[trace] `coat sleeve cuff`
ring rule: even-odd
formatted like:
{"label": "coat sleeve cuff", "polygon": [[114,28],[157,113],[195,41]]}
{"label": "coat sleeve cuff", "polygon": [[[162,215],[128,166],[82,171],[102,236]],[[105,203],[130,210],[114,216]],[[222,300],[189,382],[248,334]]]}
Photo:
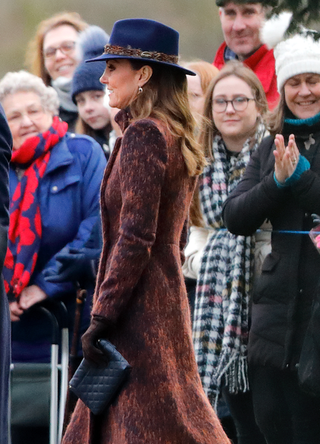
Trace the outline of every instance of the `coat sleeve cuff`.
{"label": "coat sleeve cuff", "polygon": [[276,183],[278,188],[284,188],[288,187],[292,185],[300,179],[302,173],[307,170],[310,169],[310,164],[308,160],[303,156],[299,154],[299,160],[296,168],[291,176],[286,179],[284,183],[279,182],[276,177],[274,172],[274,179]]}

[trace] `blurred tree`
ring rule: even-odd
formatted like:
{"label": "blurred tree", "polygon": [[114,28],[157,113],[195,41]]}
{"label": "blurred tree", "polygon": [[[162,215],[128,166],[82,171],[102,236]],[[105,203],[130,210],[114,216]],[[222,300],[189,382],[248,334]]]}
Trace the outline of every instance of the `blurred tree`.
{"label": "blurred tree", "polygon": [[88,23],[98,25],[110,33],[113,24],[116,20],[133,17],[139,17],[148,18],[160,21],[180,31],[180,49],[181,57],[185,60],[197,58],[211,62],[218,47],[223,40],[217,7],[214,0],[162,0],[161,2],[146,0],[135,2],[128,0],[77,0],[1,0],[0,29],[0,78],[8,71],[23,69],[25,65],[25,53],[28,42],[33,36],[39,22],[57,12],[64,11],[77,11]]}
{"label": "blurred tree", "polygon": [[293,23],[300,24],[307,26],[319,19],[320,15],[320,0],[280,0],[278,7],[274,9],[274,13],[278,13],[287,10],[292,11],[293,15]]}

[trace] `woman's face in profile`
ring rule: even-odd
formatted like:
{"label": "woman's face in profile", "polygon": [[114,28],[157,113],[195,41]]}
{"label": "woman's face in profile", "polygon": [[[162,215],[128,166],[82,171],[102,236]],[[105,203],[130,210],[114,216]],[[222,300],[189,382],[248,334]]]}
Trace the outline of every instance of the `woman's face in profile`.
{"label": "woman's face in profile", "polygon": [[6,96],[2,103],[2,105],[6,114],[10,130],[11,130],[13,141],[13,149],[14,151],[20,148],[24,141],[32,137],[49,129],[52,123],[53,115],[49,112],[44,110],[40,97],[36,92],[30,91],[20,91]]}
{"label": "woman's face in profile", "polygon": [[139,89],[140,70],[134,70],[131,65],[130,61],[126,59],[113,59],[107,61],[106,69],[100,79],[101,83],[105,84],[109,93],[109,103],[110,107],[115,107],[121,109],[127,108],[137,96]]}
{"label": "woman's face in profile", "polygon": [[[212,98],[213,105],[212,112],[214,122],[223,139],[224,138],[245,138],[250,136],[256,125],[259,114],[251,87],[243,80],[233,75],[222,79],[215,85]],[[233,103],[229,102],[233,99]]]}
{"label": "woman's face in profile", "polygon": [[320,112],[320,74],[305,73],[291,77],[285,84],[284,89],[286,103],[290,111],[299,119],[306,119],[314,116]]}

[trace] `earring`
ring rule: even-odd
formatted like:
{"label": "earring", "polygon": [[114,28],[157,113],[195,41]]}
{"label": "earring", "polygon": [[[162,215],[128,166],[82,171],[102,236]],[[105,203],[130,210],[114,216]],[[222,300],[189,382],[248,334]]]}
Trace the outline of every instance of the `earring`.
{"label": "earring", "polygon": [[138,89],[138,94],[141,94],[143,92],[143,88],[140,86]]}

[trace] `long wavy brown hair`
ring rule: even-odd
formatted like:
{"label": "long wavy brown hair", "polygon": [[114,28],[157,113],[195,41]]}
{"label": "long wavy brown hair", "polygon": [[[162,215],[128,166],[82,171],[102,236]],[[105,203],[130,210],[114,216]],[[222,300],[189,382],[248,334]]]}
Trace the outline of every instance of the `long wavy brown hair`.
{"label": "long wavy brown hair", "polygon": [[65,25],[71,26],[79,33],[85,29],[88,25],[85,21],[83,21],[79,14],[75,12],[63,12],[54,15],[47,19],[42,21],[38,26],[35,36],[29,43],[27,48],[25,64],[30,72],[41,78],[48,87],[51,83],[51,78],[45,68],[43,50],[43,42],[46,35],[49,31],[60,26]]}
{"label": "long wavy brown hair", "polygon": [[[186,75],[181,71],[176,68],[169,67],[166,65],[148,63],[152,68],[153,72],[151,77],[147,83],[143,86],[143,93],[138,95],[134,102],[129,106],[134,120],[150,117],[158,119],[165,123],[171,134],[178,139],[188,172],[190,176],[195,176],[201,173],[206,162],[202,151],[194,135],[195,121],[190,110],[187,92],[187,84]],[[137,70],[146,65],[146,62],[130,60],[131,66]]]}

